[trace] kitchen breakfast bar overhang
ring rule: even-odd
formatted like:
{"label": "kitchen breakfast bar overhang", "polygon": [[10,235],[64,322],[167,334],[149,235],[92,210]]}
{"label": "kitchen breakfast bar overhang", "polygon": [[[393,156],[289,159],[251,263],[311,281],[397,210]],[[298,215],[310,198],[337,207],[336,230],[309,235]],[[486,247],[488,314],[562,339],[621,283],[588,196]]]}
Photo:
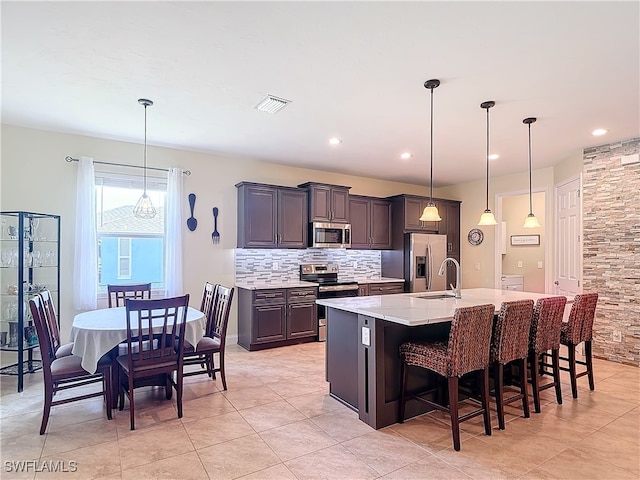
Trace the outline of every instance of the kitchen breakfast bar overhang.
{"label": "kitchen breakfast bar overhang", "polygon": [[[462,290],[462,298],[455,299],[450,292],[429,292],[316,300],[327,308],[326,377],[330,385],[330,395],[358,412],[359,419],[374,428],[378,429],[398,422],[399,402],[401,385],[399,347],[402,343],[410,340],[446,338],[456,308],[493,303],[498,314],[502,302],[526,299],[537,300],[551,295],[535,293],[480,288]],[[424,389],[428,378],[410,368],[407,388],[414,391]],[[426,412],[428,407],[418,402],[408,402],[405,414],[407,418]]]}

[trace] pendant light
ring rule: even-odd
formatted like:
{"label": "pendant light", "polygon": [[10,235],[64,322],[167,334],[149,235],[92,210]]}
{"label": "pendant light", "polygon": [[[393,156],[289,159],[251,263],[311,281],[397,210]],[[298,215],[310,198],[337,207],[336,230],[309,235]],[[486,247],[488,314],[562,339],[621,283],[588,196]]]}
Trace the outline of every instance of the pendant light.
{"label": "pendant light", "polygon": [[528,153],[529,159],[529,201],[530,209],[529,213],[524,222],[523,228],[539,228],[541,225],[532,211],[532,171],[531,148],[531,124],[538,120],[534,117],[528,117],[523,120],[523,123],[528,125],[529,149]]}
{"label": "pendant light", "polygon": [[479,226],[491,226],[497,224],[494,215],[489,208],[489,165],[490,143],[489,113],[489,109],[496,105],[494,101],[487,101],[480,104],[481,108],[486,109],[486,113],[487,117],[486,122],[486,135],[487,133],[486,142],[486,207],[478,223]]}
{"label": "pendant light", "polygon": [[436,79],[427,80],[423,86],[431,91],[430,122],[431,122],[430,129],[430,141],[431,139],[430,148],[430,198],[419,220],[422,221],[441,221],[437,208],[433,202],[433,123],[433,90],[440,85],[440,81]]}
{"label": "pendant light", "polygon": [[133,210],[134,217],[144,219],[154,218],[157,212],[152,203],[151,199],[148,195],[146,190],[147,184],[147,180],[146,176],[147,172],[147,107],[153,105],[153,101],[146,99],[138,99],[138,103],[144,106],[144,154],[143,193]]}

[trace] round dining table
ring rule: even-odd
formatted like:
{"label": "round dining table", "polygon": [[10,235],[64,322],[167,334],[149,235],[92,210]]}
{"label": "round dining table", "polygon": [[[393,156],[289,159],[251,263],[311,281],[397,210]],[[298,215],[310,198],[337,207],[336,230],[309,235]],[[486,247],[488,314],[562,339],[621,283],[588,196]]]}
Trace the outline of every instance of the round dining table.
{"label": "round dining table", "polygon": [[[74,317],[71,332],[71,339],[73,343],[72,354],[82,357],[81,364],[87,372],[96,373],[97,365],[100,358],[122,343],[127,341],[126,307],[117,307],[89,311],[78,314]],[[185,341],[195,346],[203,337],[205,332],[206,320],[204,313],[192,307],[188,307],[185,331]]]}

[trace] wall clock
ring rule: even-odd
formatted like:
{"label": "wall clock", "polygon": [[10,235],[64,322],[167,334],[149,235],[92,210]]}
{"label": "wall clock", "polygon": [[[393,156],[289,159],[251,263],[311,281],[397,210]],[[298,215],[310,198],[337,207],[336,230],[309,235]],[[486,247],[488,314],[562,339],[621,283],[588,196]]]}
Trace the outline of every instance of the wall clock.
{"label": "wall clock", "polygon": [[483,240],[484,236],[482,231],[478,228],[474,228],[469,231],[468,236],[468,241],[471,245],[476,246],[481,244]]}

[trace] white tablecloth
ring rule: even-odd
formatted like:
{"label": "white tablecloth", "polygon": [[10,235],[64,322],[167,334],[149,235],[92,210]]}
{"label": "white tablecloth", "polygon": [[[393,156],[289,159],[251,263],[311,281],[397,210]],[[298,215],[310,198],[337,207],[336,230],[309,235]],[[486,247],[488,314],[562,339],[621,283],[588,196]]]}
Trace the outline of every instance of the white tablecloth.
{"label": "white tablecloth", "polygon": [[[71,339],[74,343],[72,354],[82,357],[81,366],[90,373],[95,373],[99,359],[119,344],[126,341],[127,337],[126,322],[126,307],[117,307],[84,312],[75,316],[72,326]],[[204,314],[199,310],[189,307],[187,313],[187,321],[185,329],[185,340],[195,346],[203,337],[206,321]]]}

